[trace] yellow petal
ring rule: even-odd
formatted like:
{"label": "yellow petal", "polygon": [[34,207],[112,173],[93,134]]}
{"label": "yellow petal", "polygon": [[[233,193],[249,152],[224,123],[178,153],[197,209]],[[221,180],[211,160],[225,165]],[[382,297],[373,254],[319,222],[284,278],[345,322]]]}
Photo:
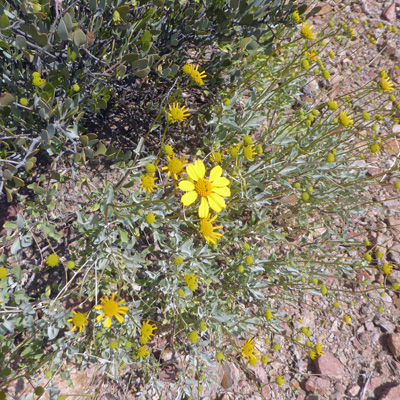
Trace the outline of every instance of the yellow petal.
{"label": "yellow petal", "polygon": [[189,177],[195,181],[197,181],[199,178],[197,174],[197,172],[195,166],[193,164],[189,164],[186,168],[186,172],[188,173]]}
{"label": "yellow petal", "polygon": [[98,309],[102,309],[103,307],[103,305],[97,305],[93,308]]}
{"label": "yellow petal", "polygon": [[215,187],[219,187],[228,186],[230,183],[228,179],[224,177],[219,177],[219,178],[212,182],[212,186]]}
{"label": "yellow petal", "polygon": [[195,191],[190,191],[192,192],[188,192],[182,196],[181,201],[185,206],[189,206],[190,205],[196,200],[198,195],[197,194]]}
{"label": "yellow petal", "polygon": [[207,217],[209,213],[209,207],[208,203],[207,198],[203,197],[201,199],[201,203],[199,209],[199,217],[202,218],[207,218]]}
{"label": "yellow petal", "polygon": [[208,197],[209,202],[210,206],[215,212],[219,212],[223,210],[222,209],[226,207],[226,205],[224,199],[219,195],[215,193],[211,193]]}
{"label": "yellow petal", "polygon": [[102,320],[105,315],[104,313],[96,317],[96,321],[99,322]]}
{"label": "yellow petal", "polygon": [[193,191],[195,189],[195,185],[191,182],[186,180],[179,182],[179,189],[185,191],[190,192],[188,191]]}
{"label": "yellow petal", "polygon": [[219,166],[217,166],[213,168],[210,173],[210,182],[214,182],[216,180],[221,177],[222,173],[223,172],[221,167]]}
{"label": "yellow petal", "polygon": [[115,297],[115,295],[117,294],[113,293],[111,299],[111,301],[114,301]]}
{"label": "yellow petal", "polygon": [[71,319],[68,319],[67,322],[69,322],[73,321],[72,317]]}
{"label": "yellow petal", "polygon": [[120,323],[123,323],[124,319],[123,317],[118,314],[116,314],[115,317]]}
{"label": "yellow petal", "polygon": [[200,179],[204,178],[205,174],[205,168],[204,163],[200,160],[196,160],[195,163],[195,167],[197,174],[199,178]]}
{"label": "yellow petal", "polygon": [[231,194],[230,189],[226,186],[222,187],[213,187],[212,192],[220,195],[225,197],[229,197]]}
{"label": "yellow petal", "polygon": [[73,332],[76,328],[76,326],[72,326],[74,327],[69,331]]}
{"label": "yellow petal", "polygon": [[104,327],[106,328],[110,328],[111,326],[111,318],[107,316],[106,321],[105,319]]}

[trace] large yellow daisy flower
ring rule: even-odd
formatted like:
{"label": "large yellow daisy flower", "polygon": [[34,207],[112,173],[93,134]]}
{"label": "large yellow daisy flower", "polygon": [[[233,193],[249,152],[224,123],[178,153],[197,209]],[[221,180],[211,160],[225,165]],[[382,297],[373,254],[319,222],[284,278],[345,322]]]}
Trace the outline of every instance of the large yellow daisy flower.
{"label": "large yellow daisy flower", "polygon": [[103,313],[96,317],[96,322],[100,322],[105,315],[106,317],[104,324],[104,328],[110,328],[112,321],[111,317],[115,317],[118,321],[118,322],[123,323],[124,319],[122,315],[126,314],[129,307],[120,306],[121,303],[125,302],[125,300],[121,300],[117,302],[115,300],[116,293],[113,293],[110,300],[107,295],[99,300],[104,304],[99,304],[94,307],[96,309],[102,309]]}
{"label": "large yellow daisy flower", "polygon": [[222,168],[219,166],[214,167],[211,171],[209,180],[205,178],[205,168],[204,163],[200,160],[196,160],[194,164],[189,164],[186,169],[189,176],[195,183],[188,180],[181,181],[179,184],[179,189],[188,192],[182,196],[181,201],[184,206],[188,206],[195,202],[198,196],[202,197],[198,213],[200,218],[207,218],[209,214],[209,206],[217,213],[221,212],[226,206],[225,201],[222,196],[227,197],[231,195],[230,189],[227,187],[230,183],[228,179],[222,176]]}

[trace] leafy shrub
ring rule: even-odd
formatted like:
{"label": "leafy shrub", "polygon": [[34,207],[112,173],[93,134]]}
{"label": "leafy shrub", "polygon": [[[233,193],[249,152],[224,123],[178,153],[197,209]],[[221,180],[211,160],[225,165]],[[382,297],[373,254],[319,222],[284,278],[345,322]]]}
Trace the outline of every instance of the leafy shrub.
{"label": "leafy shrub", "polygon": [[[24,208],[14,221],[5,222],[0,288],[5,312],[0,323],[3,363],[0,388],[24,375],[34,378],[38,397],[44,387],[54,399],[61,393],[50,384],[55,375],[68,379],[68,364],[74,359],[84,368],[91,363],[115,379],[127,364],[144,371],[145,390],[161,391],[160,371],[165,367],[161,353],[167,346],[178,356],[184,356],[187,367],[176,371],[179,398],[197,396],[213,384],[212,365],[229,360],[248,368],[261,360],[277,384],[284,385],[284,377],[267,365],[284,343],[295,343],[310,359],[324,354],[324,345],[315,339],[314,328],[292,318],[293,306],[315,307],[314,301],[331,309],[332,315],[350,324],[352,311],[349,294],[363,295],[379,312],[383,300],[366,297],[367,292],[398,290],[398,283],[388,281],[393,267],[377,256],[354,258],[354,249],[377,250],[368,242],[361,242],[366,230],[353,224],[353,216],[365,213],[369,205],[368,182],[378,177],[392,181],[398,177],[398,161],[384,173],[369,177],[357,162],[384,149],[390,134],[376,134],[377,126],[393,117],[390,79],[386,75],[368,83],[357,92],[344,93],[332,100],[329,96],[336,62],[324,40],[333,39],[352,45],[348,27],[328,25],[318,34],[306,21],[305,6],[293,14],[292,5],[277,1],[257,1],[250,8],[245,1],[215,2],[124,2],[89,1],[54,9],[40,3],[15,3],[3,5],[1,22],[4,57],[2,125],[9,138],[4,139],[3,172],[8,199],[18,198]],[[381,270],[383,284],[356,281],[359,271]],[[318,79],[325,88],[314,94],[308,84]],[[349,66],[348,73],[354,78],[359,69]],[[110,172],[102,178],[100,163]],[[350,229],[357,232],[350,240],[346,235]],[[26,193],[16,190],[28,182]],[[129,137],[130,122],[136,132]],[[114,128],[122,138],[113,137]]]}

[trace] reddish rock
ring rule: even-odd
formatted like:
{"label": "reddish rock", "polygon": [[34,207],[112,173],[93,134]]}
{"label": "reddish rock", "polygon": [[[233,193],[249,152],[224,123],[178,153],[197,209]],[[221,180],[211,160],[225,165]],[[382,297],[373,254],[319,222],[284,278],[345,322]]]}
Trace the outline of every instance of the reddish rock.
{"label": "reddish rock", "polygon": [[314,361],[318,374],[325,375],[336,381],[340,381],[344,376],[345,373],[344,368],[340,361],[332,355],[329,351],[325,351],[324,355],[316,358]]}
{"label": "reddish rock", "polygon": [[313,393],[316,392],[322,395],[327,394],[329,390],[330,384],[329,380],[325,379],[315,376],[311,376],[307,381],[305,384],[305,389],[308,391]]}
{"label": "reddish rock", "polygon": [[379,399],[381,400],[399,400],[400,398],[400,385],[397,386],[392,388],[384,395]]}
{"label": "reddish rock", "polygon": [[306,396],[306,393],[304,392],[300,392],[300,395],[299,393],[296,400],[305,400]]}
{"label": "reddish rock", "polygon": [[263,385],[262,392],[263,396],[267,398],[271,397],[270,396],[270,389],[269,385],[265,385],[264,387]]}
{"label": "reddish rock", "polygon": [[361,388],[356,383],[355,385],[351,385],[348,389],[348,393],[353,397],[355,397],[359,392]]}
{"label": "reddish rock", "polygon": [[380,377],[372,377],[370,380],[367,392],[369,393],[373,393],[377,387],[378,388],[381,385],[382,381]]}
{"label": "reddish rock", "polygon": [[390,22],[394,22],[396,18],[396,12],[395,8],[396,6],[394,2],[383,12],[382,17],[386,20]]}
{"label": "reddish rock", "polygon": [[392,353],[395,357],[399,357],[400,355],[400,334],[389,334],[387,338],[387,342],[388,346]]}

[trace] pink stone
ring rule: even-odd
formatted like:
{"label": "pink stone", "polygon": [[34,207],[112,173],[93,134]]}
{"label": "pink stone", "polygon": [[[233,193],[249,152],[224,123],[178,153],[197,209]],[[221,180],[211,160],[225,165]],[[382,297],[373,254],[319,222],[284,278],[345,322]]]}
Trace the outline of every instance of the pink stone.
{"label": "pink stone", "polygon": [[316,376],[312,376],[306,381],[305,386],[306,390],[313,393],[316,392],[322,395],[326,394],[329,390],[330,384],[329,380],[324,379]]}
{"label": "pink stone", "polygon": [[329,351],[325,351],[325,355],[317,357],[314,361],[318,374],[325,375],[336,381],[341,381],[345,374],[344,368],[340,361],[332,355]]}
{"label": "pink stone", "polygon": [[394,22],[396,18],[396,12],[395,7],[396,7],[395,3],[392,3],[386,10],[383,14],[383,18],[390,22]]}
{"label": "pink stone", "polygon": [[388,346],[392,353],[395,357],[399,357],[400,353],[400,334],[389,334],[387,338],[387,342]]}

